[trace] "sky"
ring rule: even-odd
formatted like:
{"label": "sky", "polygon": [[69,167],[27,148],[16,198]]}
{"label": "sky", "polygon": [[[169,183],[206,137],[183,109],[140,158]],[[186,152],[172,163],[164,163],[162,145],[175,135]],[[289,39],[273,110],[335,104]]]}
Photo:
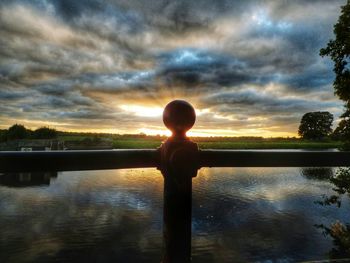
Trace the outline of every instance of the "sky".
{"label": "sky", "polygon": [[335,126],[344,104],[334,95],[332,85],[334,78],[331,59],[319,57],[319,51],[333,36],[333,29],[345,0],[247,0],[243,1],[225,0],[198,0],[194,1],[178,0],[74,0],[21,0],[0,0],[0,129],[18,123],[32,129],[48,126],[57,130],[120,133],[168,134],[162,122],[162,110],[167,103],[174,99],[185,99],[195,107],[198,121],[188,135],[199,136],[296,136],[301,117],[308,111],[328,111],[335,115]]}

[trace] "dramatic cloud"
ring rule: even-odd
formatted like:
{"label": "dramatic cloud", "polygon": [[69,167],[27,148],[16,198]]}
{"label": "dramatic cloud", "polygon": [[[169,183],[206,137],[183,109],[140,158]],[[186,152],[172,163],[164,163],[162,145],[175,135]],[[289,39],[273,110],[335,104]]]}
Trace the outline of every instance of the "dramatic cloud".
{"label": "dramatic cloud", "polygon": [[198,111],[198,120],[193,134],[227,135],[295,136],[301,115],[309,111],[329,111],[338,117],[342,110],[342,103],[333,95],[332,84],[334,78],[331,61],[318,56],[319,51],[332,36],[332,30],[345,0],[287,1],[264,0],[234,1],[223,0],[177,1],[95,0],[80,1],[57,0],[15,1],[0,0],[0,128],[6,128],[17,121],[33,128],[44,125],[49,125],[61,129],[136,133],[141,132],[162,133],[161,110],[171,99],[180,98],[188,100],[195,105]]}

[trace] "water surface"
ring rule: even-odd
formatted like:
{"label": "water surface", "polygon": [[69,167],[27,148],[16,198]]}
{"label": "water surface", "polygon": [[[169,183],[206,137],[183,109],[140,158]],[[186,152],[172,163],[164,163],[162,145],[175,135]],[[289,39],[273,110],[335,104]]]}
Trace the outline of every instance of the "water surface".
{"label": "water surface", "polygon": [[[80,172],[64,172],[35,177],[35,184],[28,174],[11,181],[0,175],[0,262],[160,262],[162,251],[162,202],[163,180],[160,172],[155,169],[135,169]],[[314,226],[320,224],[329,225],[337,221],[349,222],[349,201],[344,198],[341,207],[320,205],[315,202],[321,200],[323,195],[333,195],[332,184],[326,179],[333,174],[335,169],[310,170],[299,168],[209,168],[200,170],[197,177],[193,179],[193,225],[192,250],[193,262],[289,262],[326,259],[333,246],[332,239],[322,234],[322,229]]]}

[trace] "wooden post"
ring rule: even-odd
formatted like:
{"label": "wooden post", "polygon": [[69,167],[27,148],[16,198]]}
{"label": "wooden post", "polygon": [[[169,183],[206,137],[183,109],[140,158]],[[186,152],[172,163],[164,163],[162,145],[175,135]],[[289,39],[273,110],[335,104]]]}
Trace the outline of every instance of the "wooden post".
{"label": "wooden post", "polygon": [[164,246],[163,263],[186,263],[191,261],[191,234],[192,188],[192,177],[196,176],[198,168],[198,159],[199,153],[197,144],[189,140],[186,136],[186,131],[192,127],[195,121],[195,113],[193,107],[186,102],[177,100],[172,102],[167,105],[164,111],[163,118],[164,124],[174,133],[171,137],[159,147],[160,155],[160,169],[164,178],[164,197],[163,232]]}

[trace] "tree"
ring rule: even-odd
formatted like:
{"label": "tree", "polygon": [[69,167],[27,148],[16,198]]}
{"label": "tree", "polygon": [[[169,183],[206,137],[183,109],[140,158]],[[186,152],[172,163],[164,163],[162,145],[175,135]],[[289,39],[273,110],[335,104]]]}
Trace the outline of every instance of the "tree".
{"label": "tree", "polygon": [[350,148],[350,118],[348,117],[344,117],[343,118],[344,114],[342,115],[343,119],[339,123],[338,127],[334,130],[333,134],[333,138],[337,140],[342,140],[346,142],[341,146],[342,151],[343,150],[349,150]]}
{"label": "tree", "polygon": [[342,140],[345,140],[346,138],[350,138],[350,120],[346,120],[344,119],[342,120],[341,120],[338,126],[334,131],[334,138]]}
{"label": "tree", "polygon": [[57,137],[57,131],[54,129],[46,127],[42,127],[37,129],[33,132],[33,138],[38,139],[53,139]]}
{"label": "tree", "polygon": [[[349,123],[350,115],[350,69],[349,65],[350,59],[350,0],[348,0],[346,4],[341,8],[341,14],[337,22],[334,26],[335,39],[329,41],[326,47],[320,50],[320,56],[329,56],[333,60],[334,64],[333,70],[336,75],[333,85],[336,94],[341,100],[345,101],[345,105],[346,109],[344,114],[342,115],[343,123],[341,120],[340,124],[348,130],[343,134],[350,134],[350,127]],[[344,139],[350,141],[350,136]]]}
{"label": "tree", "polygon": [[7,130],[0,130],[0,143],[3,142],[5,142],[7,139]]}
{"label": "tree", "polygon": [[333,120],[333,116],[331,113],[327,112],[310,112],[303,115],[299,128],[298,133],[303,139],[319,140],[329,136],[332,132],[332,128],[331,128]]}
{"label": "tree", "polygon": [[16,124],[12,126],[8,129],[7,136],[7,140],[25,139],[26,138],[29,136],[29,132],[24,126],[19,124]]}

